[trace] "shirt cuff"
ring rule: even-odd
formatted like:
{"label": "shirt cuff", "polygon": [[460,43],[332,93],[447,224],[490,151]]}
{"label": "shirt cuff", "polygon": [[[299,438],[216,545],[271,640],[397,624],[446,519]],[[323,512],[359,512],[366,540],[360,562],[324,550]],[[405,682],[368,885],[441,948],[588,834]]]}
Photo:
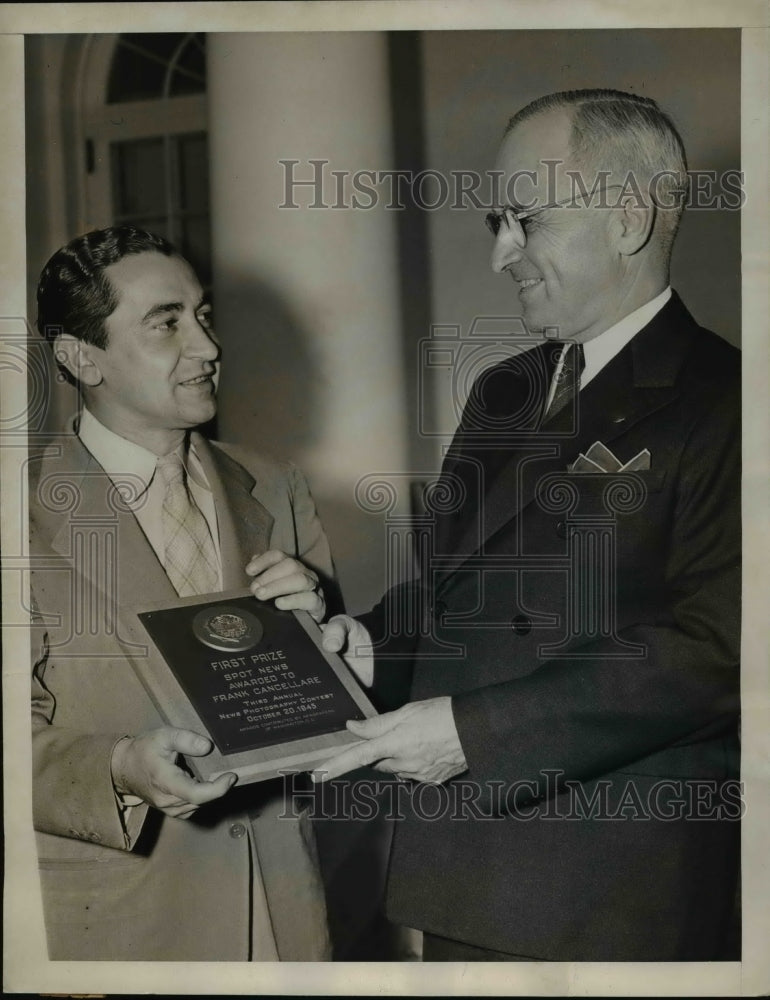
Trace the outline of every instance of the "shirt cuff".
{"label": "shirt cuff", "polygon": [[[128,845],[132,843],[142,826],[146,810],[141,810],[137,815],[136,811],[137,807],[144,805],[144,800],[134,794],[119,792],[113,784],[116,804]],[[131,737],[124,736],[117,741],[113,750],[123,741]]]}

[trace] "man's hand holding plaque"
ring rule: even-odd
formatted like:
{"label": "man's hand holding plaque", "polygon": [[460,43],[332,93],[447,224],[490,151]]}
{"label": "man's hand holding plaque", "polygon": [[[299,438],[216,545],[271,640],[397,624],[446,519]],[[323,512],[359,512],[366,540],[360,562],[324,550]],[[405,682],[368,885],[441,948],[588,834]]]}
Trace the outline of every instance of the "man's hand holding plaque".
{"label": "man's hand holding plaque", "polygon": [[[197,732],[168,726],[123,739],[115,746],[111,761],[113,783],[124,804],[144,802],[174,818],[189,818],[200,806],[224,795],[238,780],[237,774],[225,771],[213,780],[203,781],[197,780],[178,764],[179,757],[202,757],[211,753],[212,743],[209,737]],[[305,610],[318,622],[325,616],[325,600],[316,572],[279,550],[271,550],[252,558],[246,567],[246,573],[253,578],[250,590],[260,601],[274,600],[277,607],[287,610]]]}
{"label": "man's hand holding plaque", "polygon": [[130,805],[132,796],[175,818],[187,819],[202,805],[223,796],[237,782],[237,775],[230,773],[221,774],[215,781],[198,782],[177,764],[178,755],[203,756],[211,751],[211,741],[207,738],[186,730],[162,727],[135,737],[127,737],[119,741],[114,748],[111,763],[112,780],[116,791],[124,800],[124,804]]}
{"label": "man's hand holding plaque", "polygon": [[[323,782],[367,765],[377,770],[394,774],[401,779],[441,784],[466,770],[467,764],[454,721],[450,697],[443,697],[408,703],[397,710],[364,720],[348,720],[347,727],[361,742],[344,750],[315,769],[311,778],[316,782]],[[323,645],[326,650],[339,652],[364,686],[372,687],[374,676],[371,636],[361,623],[347,615],[335,616],[324,628]]]}
{"label": "man's hand holding plaque", "polygon": [[246,573],[253,578],[250,587],[255,597],[262,601],[275,600],[275,606],[283,610],[304,610],[317,622],[321,622],[325,616],[326,610],[324,595],[317,574],[310,568],[293,558],[278,550],[269,550],[259,556],[255,556],[246,567]]}
{"label": "man's hand holding plaque", "polygon": [[369,689],[374,683],[374,663],[371,637],[365,627],[355,619],[348,615],[336,615],[323,627],[323,648],[331,652],[339,653],[362,684]]}
{"label": "man's hand holding plaque", "polygon": [[[213,783],[211,787],[201,786],[207,796],[235,774],[241,783],[263,780],[284,772],[307,770],[343,745],[357,742],[357,736],[345,726],[349,719],[362,721],[377,714],[341,659],[321,646],[321,633],[315,622],[325,615],[324,597],[314,571],[275,549],[251,559],[245,570],[252,579],[249,590],[181,598],[173,605],[151,608],[138,615],[152,642],[148,658],[132,657],[134,666],[170,726],[211,740],[213,751],[200,757],[184,749],[187,765],[196,777]],[[180,800],[167,803],[181,815],[193,810],[201,791],[186,796],[174,777],[169,788],[168,760],[164,763],[165,793]]]}

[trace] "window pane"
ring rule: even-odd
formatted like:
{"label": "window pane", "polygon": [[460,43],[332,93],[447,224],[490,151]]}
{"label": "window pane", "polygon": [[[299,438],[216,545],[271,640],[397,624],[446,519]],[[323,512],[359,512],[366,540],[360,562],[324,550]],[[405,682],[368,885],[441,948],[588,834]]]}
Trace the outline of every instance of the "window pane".
{"label": "window pane", "polygon": [[185,37],[185,33],[124,33],[120,35],[119,44],[130,46],[141,49],[150,56],[154,56],[161,62],[167,64],[178,47]]}
{"label": "window pane", "polygon": [[162,96],[164,82],[168,60],[183,36],[178,33],[174,35],[121,35],[117,43],[109,75],[107,103],[114,103],[155,98]]}
{"label": "window pane", "polygon": [[179,182],[179,206],[184,211],[208,211],[209,197],[207,136],[203,133],[180,136],[178,140]]}
{"label": "window pane", "polygon": [[111,144],[112,177],[113,181],[113,205],[115,214],[120,216],[133,215],[156,215],[165,213],[164,168],[163,138],[152,138]]}
{"label": "window pane", "polygon": [[[174,54],[187,37],[186,33],[126,33],[119,36],[110,70],[107,92],[107,103],[152,99],[162,97],[166,73]],[[204,54],[191,36],[181,54],[171,81],[171,95],[179,95],[205,92],[206,87]],[[205,36],[196,36],[202,43]]]}
{"label": "window pane", "polygon": [[176,69],[171,78],[170,95],[175,96],[204,92],[206,87],[206,76],[205,53],[203,46],[205,42],[205,36],[195,36],[190,40],[181,53],[176,65]]}

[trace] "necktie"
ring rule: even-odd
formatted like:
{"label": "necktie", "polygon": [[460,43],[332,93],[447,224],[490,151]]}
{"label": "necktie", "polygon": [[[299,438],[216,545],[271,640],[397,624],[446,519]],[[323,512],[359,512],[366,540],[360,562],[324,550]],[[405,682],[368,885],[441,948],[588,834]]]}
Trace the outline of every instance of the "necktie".
{"label": "necktie", "polygon": [[180,597],[212,592],[218,588],[218,563],[215,549],[206,520],[189,492],[183,461],[177,452],[158,458],[157,470],[166,485],[162,511],[162,522],[164,542],[164,565],[169,578]]}
{"label": "necktie", "polygon": [[583,344],[567,344],[561,371],[555,376],[558,380],[553,398],[544,415],[544,422],[550,420],[566,406],[579,392],[580,378],[585,367]]}

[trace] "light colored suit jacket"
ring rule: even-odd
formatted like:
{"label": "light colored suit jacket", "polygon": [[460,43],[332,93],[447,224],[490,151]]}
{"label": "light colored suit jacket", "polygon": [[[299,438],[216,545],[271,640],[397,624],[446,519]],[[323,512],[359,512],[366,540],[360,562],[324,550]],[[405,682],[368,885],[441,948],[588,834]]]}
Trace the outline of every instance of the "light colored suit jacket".
{"label": "light colored suit jacket", "polygon": [[[200,808],[191,820],[176,820],[144,805],[131,809],[125,825],[111,783],[110,756],[118,738],[164,725],[130,663],[147,643],[135,612],[177,596],[133,514],[124,506],[110,479],[73,433],[58,438],[30,459],[29,484],[34,645],[38,652],[32,679],[34,815],[50,959],[173,960],[318,960],[329,956],[322,886],[308,817],[279,818],[285,804],[281,779],[234,789],[217,802]],[[295,467],[211,443],[195,433],[194,443],[214,496],[219,527],[225,590],[248,585],[244,567],[253,555],[275,547],[301,559],[328,579],[334,574],[328,544],[303,476]]]}

